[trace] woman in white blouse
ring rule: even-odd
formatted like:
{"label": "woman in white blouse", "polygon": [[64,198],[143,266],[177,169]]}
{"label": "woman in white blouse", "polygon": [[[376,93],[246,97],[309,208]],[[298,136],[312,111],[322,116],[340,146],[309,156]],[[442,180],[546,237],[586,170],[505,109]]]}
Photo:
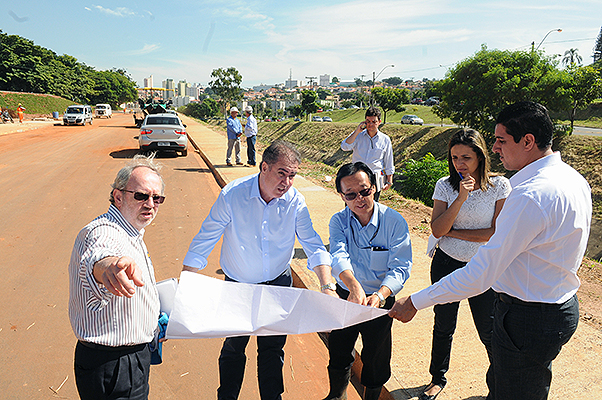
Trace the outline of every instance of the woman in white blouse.
{"label": "woman in white blouse", "polygon": [[[431,265],[431,280],[433,284],[455,270],[464,266],[476,253],[479,247],[488,241],[495,231],[495,221],[511,189],[508,179],[490,174],[490,164],[486,144],[482,136],[474,129],[461,129],[452,136],[449,143],[448,160],[450,176],[442,178],[437,182],[433,196],[434,203],[431,222],[432,233],[439,241]],[[419,400],[434,400],[448,382],[444,374],[448,371],[453,336],[456,326],[459,302],[446,304],[434,306],[435,316],[430,367],[429,371],[432,376],[431,382],[420,396]],[[494,295],[492,289],[468,299],[476,328],[491,360],[491,343]]]}

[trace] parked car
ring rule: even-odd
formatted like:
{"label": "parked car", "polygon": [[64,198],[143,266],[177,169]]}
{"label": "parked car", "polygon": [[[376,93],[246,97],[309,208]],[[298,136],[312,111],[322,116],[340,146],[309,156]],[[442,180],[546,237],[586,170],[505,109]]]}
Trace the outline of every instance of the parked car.
{"label": "parked car", "polygon": [[272,121],[271,118],[267,117],[264,119],[264,122],[271,122]]}
{"label": "parked car", "polygon": [[424,104],[428,106],[438,105],[440,102],[440,98],[436,96],[433,96],[426,100],[426,101]]}
{"label": "parked car", "polygon": [[86,123],[93,124],[93,115],[91,107],[88,105],[72,105],[67,108],[63,116],[63,125],[77,125],[81,124],[83,127]]}
{"label": "parked car", "polygon": [[112,118],[112,110],[110,105],[108,104],[96,104],[95,109],[95,117],[98,118],[104,117],[108,118]]}
{"label": "parked car", "polygon": [[186,129],[186,125],[184,125],[178,116],[170,113],[148,114],[144,120],[140,129],[140,133],[138,138],[139,142],[139,147],[141,151],[150,151],[155,150],[159,151],[166,150],[174,150],[180,152],[183,156],[187,156],[188,139]]}
{"label": "parked car", "polygon": [[326,116],[324,117],[322,117],[322,121],[325,122],[333,122],[331,118],[332,117]]}
{"label": "parked car", "polygon": [[424,103],[423,99],[421,98],[415,98],[411,100],[411,104],[417,104],[419,105]]}
{"label": "parked car", "polygon": [[313,116],[312,119],[313,122],[321,122],[324,120],[321,117],[317,116]]}
{"label": "parked car", "polygon": [[295,121],[301,121],[299,117],[295,117],[294,120]]}
{"label": "parked car", "polygon": [[402,124],[419,125],[423,125],[424,121],[422,119],[415,115],[405,115],[401,117],[401,122]]}

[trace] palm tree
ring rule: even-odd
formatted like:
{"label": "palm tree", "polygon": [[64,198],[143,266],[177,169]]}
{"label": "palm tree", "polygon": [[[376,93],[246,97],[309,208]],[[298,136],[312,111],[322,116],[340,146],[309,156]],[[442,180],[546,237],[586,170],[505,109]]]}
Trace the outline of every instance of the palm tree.
{"label": "palm tree", "polygon": [[582,59],[582,58],[578,53],[578,49],[577,49],[572,48],[566,51],[565,50],[564,56],[562,60],[562,65],[567,66],[581,65]]}

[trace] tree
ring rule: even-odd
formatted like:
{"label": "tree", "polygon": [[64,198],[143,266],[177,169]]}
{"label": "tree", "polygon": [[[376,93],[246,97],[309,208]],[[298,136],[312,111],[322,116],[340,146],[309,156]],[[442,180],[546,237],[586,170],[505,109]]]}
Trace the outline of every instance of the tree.
{"label": "tree", "polygon": [[469,126],[480,131],[487,136],[493,133],[495,117],[505,107],[514,102],[528,100],[540,102],[551,110],[561,111],[566,103],[564,99],[565,93],[561,73],[552,59],[544,57],[541,52],[488,50],[484,45],[475,55],[462,61],[449,71],[444,79],[435,83],[435,88],[442,100],[440,104],[434,111],[441,118],[449,117],[456,124]]}
{"label": "tree", "polygon": [[381,80],[385,83],[392,86],[396,86],[400,85],[403,81],[402,78],[398,77],[392,77]]}
{"label": "tree", "polygon": [[364,81],[359,78],[356,78],[354,81],[357,87],[365,86],[367,84]]}
{"label": "tree", "polygon": [[401,89],[389,88],[375,87],[372,92],[375,102],[384,110],[384,118],[383,123],[386,124],[387,111],[395,111],[400,112],[406,110],[402,105],[410,102],[410,95],[408,89]]}
{"label": "tree", "polygon": [[591,66],[576,67],[571,65],[566,72],[568,76],[566,88],[567,88],[566,95],[570,103],[568,107],[568,111],[570,122],[570,130],[572,134],[575,116],[577,110],[586,108],[591,103],[598,98],[602,96],[602,77],[600,77],[600,72]]}
{"label": "tree", "polygon": [[216,95],[220,98],[220,102],[225,113],[229,107],[234,101],[242,99],[242,91],[240,84],[242,81],[242,77],[235,67],[229,67],[228,69],[220,68],[214,69],[211,74],[213,80],[209,82],[209,86]]}
{"label": "tree", "polygon": [[331,82],[334,84],[338,84],[340,82],[339,78],[335,76],[335,77],[332,78]]}
{"label": "tree", "polygon": [[562,60],[562,65],[567,66],[581,65],[582,59],[582,58],[578,53],[578,49],[577,49],[572,48],[566,51],[565,50],[564,56]]}
{"label": "tree", "polygon": [[318,110],[319,106],[317,102],[318,97],[315,91],[307,89],[301,92],[301,106],[307,118],[308,114],[314,113]]}
{"label": "tree", "polygon": [[303,116],[304,112],[304,111],[301,105],[294,105],[287,108],[287,112],[289,112],[292,116],[296,117],[300,117]]}
{"label": "tree", "polygon": [[219,106],[216,101],[211,98],[207,97],[201,103],[193,102],[189,103],[185,108],[185,114],[195,118],[205,120],[211,117],[219,115]]}
{"label": "tree", "polygon": [[595,48],[594,46],[593,53],[593,62],[596,63],[602,61],[602,27],[596,41]]}
{"label": "tree", "polygon": [[332,95],[332,91],[321,88],[318,88],[316,92],[319,99],[321,100],[325,100],[327,97]]}

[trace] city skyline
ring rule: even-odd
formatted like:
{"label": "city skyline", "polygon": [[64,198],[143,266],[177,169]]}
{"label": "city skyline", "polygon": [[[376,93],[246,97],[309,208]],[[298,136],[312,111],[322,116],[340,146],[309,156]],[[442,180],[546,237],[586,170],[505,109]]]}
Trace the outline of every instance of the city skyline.
{"label": "city skyline", "polygon": [[406,79],[441,79],[451,67],[475,53],[485,44],[489,49],[512,50],[530,50],[533,44],[548,55],[563,55],[569,48],[577,48],[585,65],[591,64],[592,51],[602,23],[596,11],[602,6],[600,0],[578,0],[570,2],[535,0],[530,2],[510,1],[479,3],[470,1],[428,0],[417,2],[403,0],[351,1],[335,0],[326,5],[315,0],[288,4],[275,1],[200,1],[184,0],[173,4],[151,0],[125,3],[107,0],[103,3],[73,3],[62,0],[50,3],[37,0],[24,7],[0,14],[0,25],[4,33],[19,35],[59,54],[67,54],[98,70],[124,68],[139,86],[143,86],[143,79],[153,74],[155,85],[168,78],[207,85],[213,68],[235,66],[243,77],[242,87],[248,88],[262,84],[284,83],[292,75],[292,79],[307,82],[307,77],[327,74],[346,82],[362,77],[368,81],[386,65],[396,65],[385,69],[379,79],[396,76]]}

